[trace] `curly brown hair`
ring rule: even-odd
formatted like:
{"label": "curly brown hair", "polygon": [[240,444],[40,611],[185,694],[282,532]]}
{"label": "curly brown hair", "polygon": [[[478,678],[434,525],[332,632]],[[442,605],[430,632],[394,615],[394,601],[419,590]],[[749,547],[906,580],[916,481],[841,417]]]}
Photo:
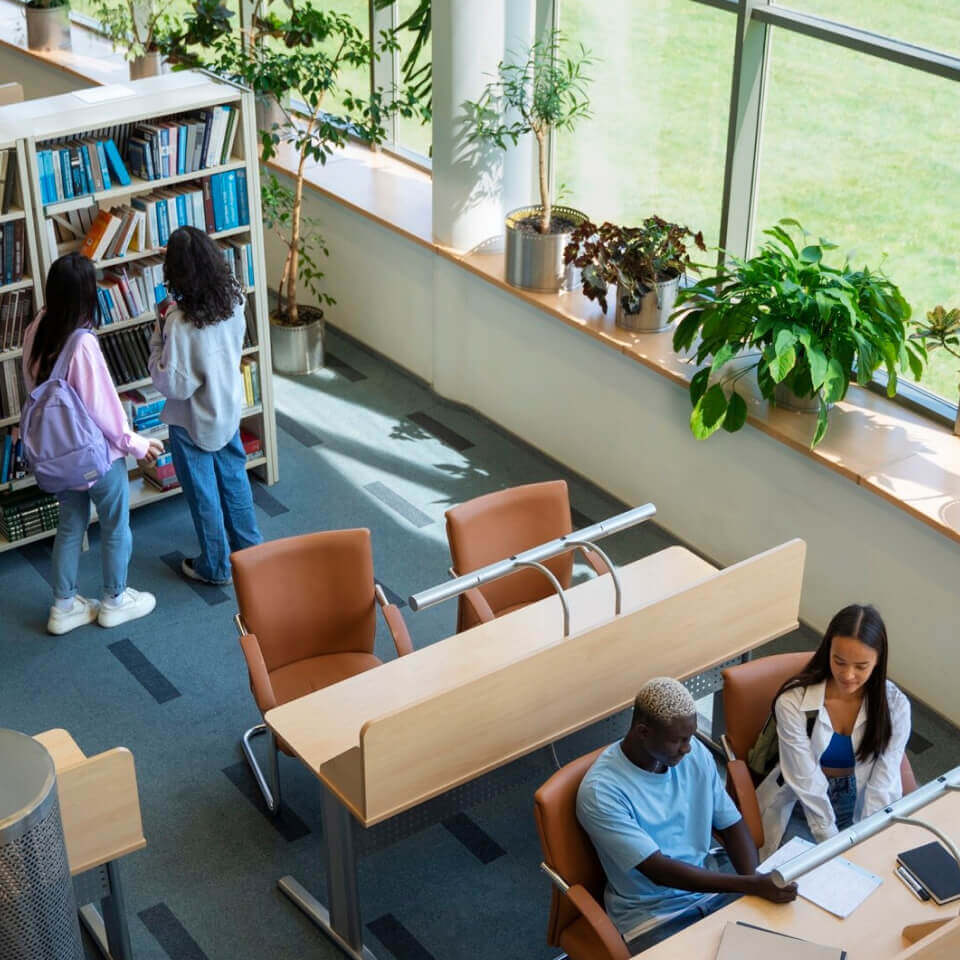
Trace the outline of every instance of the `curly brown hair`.
{"label": "curly brown hair", "polygon": [[231,316],[236,306],[243,302],[242,290],[222,252],[204,231],[185,225],[173,231],[168,240],[164,265],[164,275],[168,292],[175,298],[186,317],[198,328],[221,322]]}

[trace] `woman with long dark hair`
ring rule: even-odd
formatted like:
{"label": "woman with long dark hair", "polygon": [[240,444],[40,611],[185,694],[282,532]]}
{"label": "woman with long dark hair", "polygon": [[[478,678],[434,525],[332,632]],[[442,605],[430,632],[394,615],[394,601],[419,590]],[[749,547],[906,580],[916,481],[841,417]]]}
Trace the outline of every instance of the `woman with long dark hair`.
{"label": "woman with long dark hair", "polygon": [[221,251],[203,231],[185,225],[169,236],[164,267],[169,298],[152,335],[149,367],[155,387],[168,398],[161,418],[169,425],[170,448],[175,469],[187,501],[200,545],[199,557],[183,559],[180,571],[189,579],[212,584],[230,583],[229,553],[261,542],[239,429],[242,401],[241,355],[245,328],[244,295]]}
{"label": "woman with long dark hair", "polygon": [[783,684],[773,702],[779,743],[779,762],[757,790],[766,843],[760,857],[766,857],[786,839],[798,835],[819,842],[890,804],[902,795],[900,767],[910,732],[910,705],[906,696],[887,678],[888,640],[884,623],[875,607],[853,604],[839,611],[828,624],[823,640],[803,671]]}
{"label": "woman with long dark hair", "polygon": [[[106,441],[110,469],[83,487],[59,493],[59,521],[53,549],[54,600],[46,629],[58,635],[96,620],[107,628],[150,614],[155,605],[154,595],[126,587],[127,570],[132,547],[129,519],[129,488],[126,465],[128,453],[141,460],[153,460],[163,448],[159,442],[132,433],[92,327],[96,311],[96,274],[92,261],[73,252],[53,262],[45,283],[45,308],[25,330],[22,362],[24,379],[28,392],[49,379],[63,351],[69,349],[65,379]],[[89,522],[91,501],[96,505],[101,532],[100,543],[103,584],[103,602],[87,599],[77,594],[77,576],[83,538]]]}

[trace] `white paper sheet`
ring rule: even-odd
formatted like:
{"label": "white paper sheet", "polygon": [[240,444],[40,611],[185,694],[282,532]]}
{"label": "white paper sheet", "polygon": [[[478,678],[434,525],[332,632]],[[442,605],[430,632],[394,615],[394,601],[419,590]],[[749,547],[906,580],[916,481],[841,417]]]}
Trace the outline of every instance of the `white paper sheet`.
{"label": "white paper sheet", "polygon": [[[836,857],[798,879],[798,893],[806,899],[840,918],[847,918],[883,881],[880,877],[841,857]],[[758,872],[767,873],[812,848],[813,844],[801,838],[794,838],[758,866]]]}
{"label": "white paper sheet", "polygon": [[75,91],[73,95],[87,103],[98,103],[127,97],[131,97],[135,95],[136,91],[128,87],[117,85],[109,85],[105,86],[97,87]]}

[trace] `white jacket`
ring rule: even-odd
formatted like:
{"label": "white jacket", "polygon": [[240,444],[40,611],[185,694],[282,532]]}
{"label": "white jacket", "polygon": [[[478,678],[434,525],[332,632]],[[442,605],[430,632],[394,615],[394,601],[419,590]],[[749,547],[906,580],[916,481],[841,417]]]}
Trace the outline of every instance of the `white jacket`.
{"label": "white jacket", "polygon": [[[835,732],[824,704],[825,681],[805,688],[793,688],[778,698],[775,710],[779,743],[780,762],[757,789],[757,797],[762,817],[765,843],[759,858],[764,859],[778,849],[797,799],[801,801],[813,836],[819,842],[836,835],[838,831],[833,810],[828,798],[828,783],[818,760]],[[911,726],[910,703],[906,696],[888,679],[886,686],[892,731],[888,746],[880,756],[865,763],[857,761],[855,767],[857,794],[854,820],[858,821],[876,812],[902,796],[900,768]],[[864,736],[867,716],[865,697],[858,713],[852,734],[852,745],[855,755]],[[816,710],[818,716],[808,739],[807,733],[807,712]]]}

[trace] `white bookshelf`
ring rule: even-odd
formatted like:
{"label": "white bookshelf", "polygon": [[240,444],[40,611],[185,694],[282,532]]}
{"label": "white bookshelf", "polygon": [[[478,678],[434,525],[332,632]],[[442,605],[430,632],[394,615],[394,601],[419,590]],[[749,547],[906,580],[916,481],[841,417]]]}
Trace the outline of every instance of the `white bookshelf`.
{"label": "white bookshelf", "polygon": [[[239,169],[245,170],[250,224],[209,234],[215,239],[249,236],[253,258],[254,284],[244,289],[253,317],[257,343],[243,348],[243,355],[258,360],[260,402],[242,411],[242,427],[260,436],[261,450],[246,466],[270,485],[278,478],[276,429],[272,383],[266,274],[264,256],[257,139],[252,92],[202,71],[185,71],[0,107],[0,147],[17,150],[23,203],[0,218],[0,222],[21,217],[27,222],[29,273],[18,286],[34,286],[35,306],[42,307],[42,279],[56,257],[79,247],[82,240],[52,245],[48,239],[47,219],[89,207],[92,213],[132,201],[136,196],[179,184],[196,184],[213,175]],[[221,105],[235,106],[239,111],[237,131],[231,156],[223,163],[193,172],[146,180],[131,175],[131,183],[43,205],[36,152],[52,141],[84,137],[109,128],[161,120]],[[150,486],[135,470],[130,470],[130,509],[171,497],[181,490],[161,491]],[[149,249],[95,262],[98,271],[163,254],[163,249]],[[95,333],[104,335],[154,322],[155,314],[152,309],[135,318],[98,327]],[[55,535],[52,530],[10,543],[0,537],[0,552]],[[34,483],[29,477],[0,485],[0,498]],[[22,348],[0,352],[0,362],[20,362]],[[149,377],[118,385],[120,393],[151,384]],[[16,416],[0,420],[0,427],[17,422]],[[147,435],[165,438],[166,430],[148,431]],[[17,286],[0,287],[0,293]]]}

